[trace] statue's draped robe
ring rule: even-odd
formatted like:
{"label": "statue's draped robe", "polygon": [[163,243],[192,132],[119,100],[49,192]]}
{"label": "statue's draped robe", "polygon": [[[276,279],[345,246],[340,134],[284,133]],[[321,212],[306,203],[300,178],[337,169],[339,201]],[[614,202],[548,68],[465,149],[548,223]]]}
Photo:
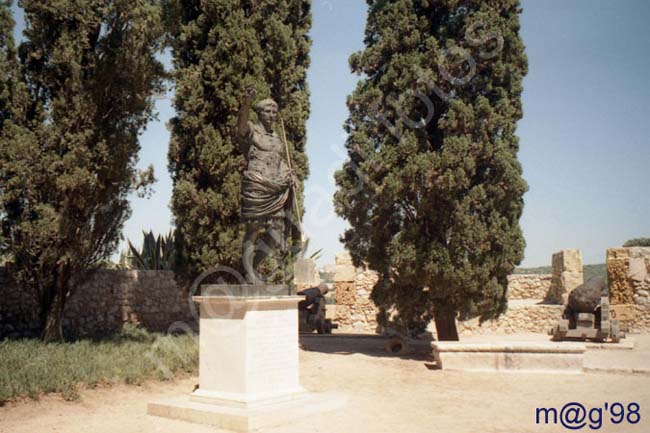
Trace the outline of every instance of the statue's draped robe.
{"label": "statue's draped robe", "polygon": [[249,122],[248,127],[248,133],[242,140],[242,150],[248,161],[247,169],[243,172],[242,189],[242,215],[243,219],[266,218],[284,218],[286,206],[290,195],[290,171],[287,164],[284,145],[276,133],[268,133],[262,125]]}

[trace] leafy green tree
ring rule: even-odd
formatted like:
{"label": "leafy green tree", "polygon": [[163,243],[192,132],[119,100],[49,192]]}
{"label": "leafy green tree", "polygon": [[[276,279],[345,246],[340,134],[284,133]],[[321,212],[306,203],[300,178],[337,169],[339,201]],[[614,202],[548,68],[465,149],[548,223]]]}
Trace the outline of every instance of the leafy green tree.
{"label": "leafy green tree", "polygon": [[130,212],[127,196],[132,190],[144,188],[153,181],[152,171],[139,172],[135,167],[139,148],[138,136],[153,117],[153,96],[162,90],[164,69],[155,57],[163,37],[162,8],[153,0],[54,0],[45,2],[38,0],[21,0],[26,22],[25,39],[19,49],[20,80],[9,100],[9,114],[0,131],[0,222],[6,250],[14,257],[14,274],[21,285],[35,294],[40,306],[44,341],[62,340],[62,317],[66,300],[80,280],[114,251],[121,236],[121,229]]}
{"label": "leafy green tree", "polygon": [[626,247],[650,247],[650,238],[635,238],[629,240],[625,242],[623,246]]}
{"label": "leafy green tree", "polygon": [[[305,125],[309,112],[306,72],[309,62],[311,10],[309,0],[224,0],[216,2],[204,2],[197,0],[173,0],[168,4],[175,71],[174,76],[176,94],[174,100],[177,116],[170,122],[172,134],[169,151],[169,166],[174,186],[171,206],[174,216],[178,257],[177,274],[184,283],[190,282],[202,272],[214,266],[226,266],[242,272],[242,254],[243,226],[240,220],[240,202],[241,174],[245,167],[245,160],[235,139],[237,115],[247,87],[255,87],[260,98],[271,97],[278,103],[286,131],[293,166],[300,184],[308,174],[305,146]],[[293,229],[293,246],[300,241],[298,233]],[[298,202],[302,204],[302,192],[298,191]],[[292,269],[290,261],[284,269]],[[278,124],[275,132],[282,132]]]}
{"label": "leafy green tree", "polygon": [[484,1],[430,0],[370,0],[365,37],[365,49],[350,56],[351,71],[364,76],[348,100],[350,114],[346,123],[348,160],[336,175],[338,190],[335,196],[336,211],[352,225],[342,238],[357,265],[364,263],[381,275],[371,297],[381,309],[380,319],[390,316],[408,328],[420,328],[434,318],[439,339],[458,339],[455,318],[496,318],[507,309],[507,277],[522,259],[525,244],[519,224],[527,188],[517,156],[519,146],[515,123],[522,117],[521,91],[528,64],[519,32],[519,0]]}

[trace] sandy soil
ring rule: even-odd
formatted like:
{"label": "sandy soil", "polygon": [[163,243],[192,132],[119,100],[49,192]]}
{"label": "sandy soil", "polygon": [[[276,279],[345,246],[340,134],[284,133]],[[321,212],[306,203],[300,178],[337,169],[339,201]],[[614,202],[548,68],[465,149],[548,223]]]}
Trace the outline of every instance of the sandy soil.
{"label": "sandy soil", "polygon": [[[576,400],[588,408],[602,407],[605,402],[636,403],[640,405],[641,422],[635,425],[624,423],[614,426],[604,414],[601,429],[590,430],[588,426],[581,431],[622,432],[650,432],[650,375],[602,374],[562,375],[508,373],[462,373],[431,369],[432,361],[426,354],[415,353],[408,358],[389,357],[382,351],[382,341],[374,339],[304,339],[301,354],[301,382],[310,391],[336,391],[347,396],[347,406],[337,411],[297,420],[291,425],[264,430],[268,433],[343,432],[428,432],[569,432],[560,426],[535,425],[535,408],[544,406],[560,408],[566,403]],[[0,408],[0,433],[24,433],[54,432],[77,433],[151,433],[221,432],[210,427],[148,416],[146,412],[147,401],[190,393],[198,379],[190,378],[170,383],[151,383],[140,387],[124,386],[82,392],[81,400],[67,403],[57,396],[44,397],[41,401],[12,403]],[[650,337],[639,337],[634,351],[591,351],[588,356],[590,364],[603,366],[621,364],[650,368]]]}

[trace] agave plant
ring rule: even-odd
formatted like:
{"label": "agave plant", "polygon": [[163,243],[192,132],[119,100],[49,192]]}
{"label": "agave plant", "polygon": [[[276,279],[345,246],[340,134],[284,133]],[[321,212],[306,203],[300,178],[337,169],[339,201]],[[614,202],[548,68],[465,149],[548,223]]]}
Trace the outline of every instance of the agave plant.
{"label": "agave plant", "polygon": [[128,239],[129,253],[129,264],[132,269],[147,270],[172,270],[174,265],[175,253],[174,241],[172,231],[164,237],[160,235],[156,238],[151,230],[149,233],[143,232],[144,239],[143,241],[142,250],[138,251]]}
{"label": "agave plant", "polygon": [[322,249],[317,250],[308,257],[306,256],[308,251],[310,238],[305,238],[303,242],[302,243],[300,251],[298,255],[299,258],[308,258],[312,260],[316,260],[320,257],[322,253]]}

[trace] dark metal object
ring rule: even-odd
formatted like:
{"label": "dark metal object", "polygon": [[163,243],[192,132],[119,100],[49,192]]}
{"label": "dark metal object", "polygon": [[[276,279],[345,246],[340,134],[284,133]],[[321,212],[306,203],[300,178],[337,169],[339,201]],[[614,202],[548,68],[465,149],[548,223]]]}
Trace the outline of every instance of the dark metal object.
{"label": "dark metal object", "polygon": [[600,301],[591,313],[576,311],[567,307],[564,314],[565,318],[559,321],[557,325],[549,330],[549,335],[552,335],[552,340],[556,341],[571,340],[592,340],[602,342],[609,341],[614,343],[619,342],[621,338],[625,338],[624,332],[620,330],[619,324],[614,313],[610,311],[609,296],[601,296]]}
{"label": "dark metal object", "polygon": [[322,284],[317,287],[308,288],[297,293],[300,296],[304,296],[305,300],[299,302],[298,306],[299,314],[299,331],[302,333],[311,333],[315,330],[320,334],[331,334],[332,330],[338,328],[338,324],[333,324],[331,320],[326,318],[326,304],[324,296],[328,290],[326,284]]}
{"label": "dark metal object", "polygon": [[248,121],[252,103],[257,94],[252,88],[247,91],[238,115],[237,132],[240,144],[240,149],[247,162],[246,168],[242,175],[241,206],[241,216],[246,225],[242,255],[243,265],[247,282],[251,284],[258,284],[266,282],[268,275],[262,275],[260,267],[265,260],[273,255],[280,264],[286,256],[288,248],[287,242],[288,234],[293,217],[291,207],[293,188],[295,180],[290,164],[290,158],[288,154],[288,146],[274,130],[273,126],[278,114],[278,104],[270,99],[261,100],[255,107],[258,117],[257,122]]}
{"label": "dark metal object", "polygon": [[570,320],[570,328],[575,328],[577,323],[577,314],[584,313],[593,314],[600,303],[603,296],[608,296],[608,294],[605,280],[603,278],[595,277],[582,284],[570,292],[565,309],[563,313],[563,319]]}

